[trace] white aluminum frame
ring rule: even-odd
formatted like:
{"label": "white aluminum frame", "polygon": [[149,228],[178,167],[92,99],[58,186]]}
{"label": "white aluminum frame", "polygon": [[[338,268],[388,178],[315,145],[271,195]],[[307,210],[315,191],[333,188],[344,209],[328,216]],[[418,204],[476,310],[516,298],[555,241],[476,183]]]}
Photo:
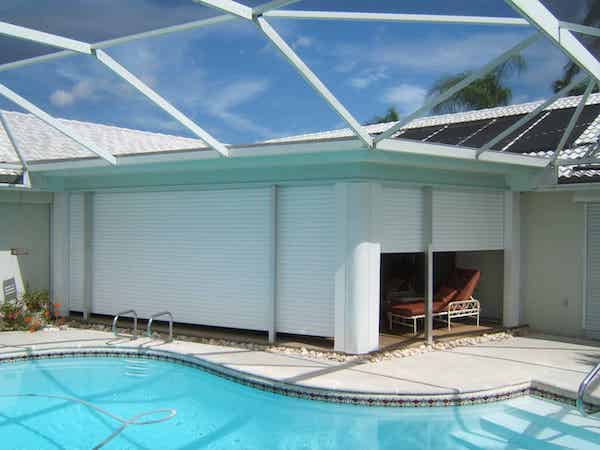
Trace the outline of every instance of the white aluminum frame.
{"label": "white aluminum frame", "polygon": [[504,0],[531,23],[543,32],[549,38],[578,65],[584,69],[598,81],[600,81],[600,62],[572,33],[569,29],[562,26],[560,21],[538,0]]}
{"label": "white aluminum frame", "polygon": [[87,54],[91,54],[91,48],[90,44],[72,39],[24,27],[19,26],[4,22],[0,22],[0,35],[34,42],[80,53]]}
{"label": "white aluminum frame", "polygon": [[351,114],[301,59],[264,18],[258,17],[255,21],[258,27],[287,60],[301,75],[307,82],[329,105],[348,125],[367,147],[373,148],[373,139],[366,130]]}
{"label": "white aluminum frame", "polygon": [[513,56],[519,53],[540,39],[541,35],[537,33],[528,37],[514,46],[479,69],[438,96],[429,100],[414,112],[400,120],[391,127],[376,138],[374,143],[377,143],[391,137],[404,126],[413,120],[427,113],[433,108],[444,101],[448,99],[477,80],[491,72]]}
{"label": "white aluminum frame", "polygon": [[264,16],[270,17],[281,18],[313,20],[335,20],[358,21],[377,21],[411,23],[432,23],[451,24],[474,25],[497,25],[530,26],[528,21],[520,18],[469,16],[417,14],[382,13],[360,12],[318,11],[296,10],[274,10],[264,13]]}
{"label": "white aluminum frame", "polygon": [[7,122],[5,117],[4,112],[0,111],[0,128],[3,128],[13,149],[15,152],[21,164],[23,169],[28,170],[28,164],[18,145],[14,136]]}
{"label": "white aluminum frame", "polygon": [[579,24],[571,23],[572,22],[559,21],[559,26],[562,28],[579,33],[594,36],[600,37],[600,28],[593,27]]}
{"label": "white aluminum frame", "polygon": [[556,149],[553,159],[553,164],[556,165],[556,162],[565,146],[567,141],[571,135],[574,128],[586,104],[588,99],[592,92],[596,84],[595,80],[590,80],[587,87],[567,126]]}
{"label": "white aluminum frame", "polygon": [[222,143],[218,141],[202,128],[186,116],[143,82],[135,76],[101,49],[96,49],[92,52],[98,60],[118,76],[127,82],[146,97],[197,136],[210,147],[217,151],[223,156],[228,157],[230,152]]}
{"label": "white aluminum frame", "polygon": [[80,145],[94,153],[113,165],[117,164],[116,158],[111,154],[105,150],[96,146],[95,143],[89,142],[86,139],[82,138],[47,113],[2,84],[0,84],[0,94],[32,114],[45,123],[76,142]]}
{"label": "white aluminum frame", "polygon": [[[195,2],[221,11],[226,14],[208,18],[156,29],[95,43],[89,43],[0,21],[0,35],[22,39],[63,49],[54,53],[11,62],[0,65],[2,71],[77,54],[85,54],[93,56],[151,100],[223,156],[230,156],[230,150],[183,114],[162,97],[100,49],[136,40],[223,23],[237,19],[252,21],[308,83],[349,126],[362,143],[369,148],[391,151],[403,151],[401,146],[406,146],[406,152],[473,160],[473,150],[475,159],[503,162],[500,152],[488,152],[493,143],[477,150],[456,146],[437,146],[420,142],[414,143],[390,138],[411,120],[430,111],[433,107],[492,70],[512,56],[538,40],[539,34],[530,37],[485,65],[471,76],[451,88],[436,98],[428,100],[423,106],[394,125],[376,138],[372,137],[281,37],[264,17],[316,20],[338,20],[475,25],[532,26],[537,28],[598,82],[600,75],[600,61],[577,40],[572,31],[600,37],[600,29],[559,20],[537,0],[504,0],[520,14],[523,18],[448,15],[321,11],[283,10],[284,7],[301,0],[273,0],[253,8],[233,0],[194,0]],[[116,165],[116,159],[113,155],[78,137],[49,115],[0,84],[0,93],[38,117],[64,134],[111,163]],[[496,142],[518,128],[514,126],[495,138]],[[561,151],[568,137],[566,131],[559,147]],[[459,156],[458,152],[467,151],[468,155]],[[423,148],[416,152],[415,143]],[[574,114],[569,129],[576,119]],[[552,101],[542,104],[548,106]],[[555,156],[555,164],[559,152]]]}
{"label": "white aluminum frame", "polygon": [[23,166],[21,164],[9,163],[4,163],[0,162],[0,169],[9,170],[23,170]]}
{"label": "white aluminum frame", "polygon": [[587,158],[583,157],[585,158],[573,159],[566,159],[560,160],[556,163],[560,166],[585,165],[590,164],[595,164],[600,165],[600,157],[589,157]]}

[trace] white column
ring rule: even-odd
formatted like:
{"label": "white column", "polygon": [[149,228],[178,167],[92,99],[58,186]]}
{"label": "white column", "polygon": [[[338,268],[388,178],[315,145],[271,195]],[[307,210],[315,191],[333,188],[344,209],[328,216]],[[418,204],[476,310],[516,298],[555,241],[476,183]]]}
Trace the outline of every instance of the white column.
{"label": "white column", "polygon": [[354,354],[365,353],[379,349],[379,298],[380,276],[380,244],[377,238],[377,203],[380,198],[380,184],[361,182],[353,183],[336,184],[337,222],[337,268],[335,282],[335,350]]}
{"label": "white column", "polygon": [[83,194],[83,220],[84,224],[83,237],[83,250],[84,272],[84,305],[83,310],[84,318],[88,319],[90,313],[92,308],[92,303],[93,287],[92,283],[93,277],[92,248],[93,226],[93,201],[94,193],[88,192]]}
{"label": "white column", "polygon": [[64,315],[69,313],[68,302],[68,284],[69,280],[68,273],[69,244],[68,239],[68,196],[64,193],[54,193],[51,208],[51,293],[52,303],[60,303],[59,314]]}
{"label": "white column", "polygon": [[521,259],[520,236],[520,193],[516,192],[506,192],[505,197],[504,250],[504,289],[503,312],[503,325],[506,327],[513,327],[520,324],[520,290],[521,286],[520,271]]}
{"label": "white column", "polygon": [[428,345],[433,344],[433,275],[434,271],[433,262],[433,252],[434,248],[433,243],[433,189],[430,187],[424,187],[424,199],[425,203],[424,214],[424,247],[426,250],[426,276],[425,280],[426,284],[425,311],[425,338]]}
{"label": "white column", "polygon": [[278,214],[277,210],[278,204],[278,189],[276,185],[273,185],[271,189],[271,216],[272,238],[271,261],[272,286],[271,289],[271,302],[270,306],[271,314],[270,325],[268,331],[268,343],[275,343],[276,339],[277,297],[278,269],[278,227],[277,218]]}

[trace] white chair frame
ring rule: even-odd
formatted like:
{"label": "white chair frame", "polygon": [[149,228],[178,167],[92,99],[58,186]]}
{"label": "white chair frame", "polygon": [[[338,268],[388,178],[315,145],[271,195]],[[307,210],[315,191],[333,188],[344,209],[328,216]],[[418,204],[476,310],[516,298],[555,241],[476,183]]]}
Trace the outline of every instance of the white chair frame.
{"label": "white chair frame", "polygon": [[[454,301],[449,303],[446,311],[431,314],[433,318],[447,323],[449,331],[451,328],[451,320],[462,317],[476,317],[476,323],[478,328],[480,325],[480,311],[481,309],[479,300],[472,297],[468,300]],[[418,327],[417,320],[425,318],[425,314],[411,316],[407,316],[396,314],[392,312],[388,312],[389,329],[392,330],[394,325],[409,327],[413,328],[413,334],[416,335],[418,331]]]}

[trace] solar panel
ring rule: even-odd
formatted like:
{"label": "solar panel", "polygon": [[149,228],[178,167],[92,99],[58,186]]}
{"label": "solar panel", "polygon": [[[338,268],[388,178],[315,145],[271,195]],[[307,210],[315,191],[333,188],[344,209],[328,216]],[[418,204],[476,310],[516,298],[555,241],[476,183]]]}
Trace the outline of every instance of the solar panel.
{"label": "solar panel", "polygon": [[450,124],[444,129],[427,140],[428,142],[443,143],[443,144],[458,145],[467,140],[476,133],[482,131],[493,122],[494,119],[483,119],[473,121]]}
{"label": "solar panel", "polygon": [[408,129],[398,136],[398,138],[403,139],[418,140],[423,141],[434,133],[442,129],[446,125],[435,125],[437,126],[432,126],[417,128]]}
{"label": "solar panel", "polygon": [[[575,108],[567,108],[565,109],[553,110],[538,123],[529,130],[508,147],[507,151],[514,153],[523,153],[543,151],[552,151],[556,149],[565,130],[573,114]],[[600,105],[588,105],[583,110],[571,135],[567,141],[566,148],[570,148],[575,141],[598,116],[600,113]],[[503,142],[499,143],[498,147],[503,147],[534,123],[535,122],[531,122],[523,127]]]}
{"label": "solar panel", "polygon": [[519,114],[517,115],[505,116],[496,118],[491,124],[465,141],[462,145],[469,147],[480,148],[495,137],[526,115],[524,114]]}
{"label": "solar panel", "polygon": [[[397,138],[404,139],[411,139],[453,145],[477,148],[481,147],[525,116],[525,113],[508,116],[449,124],[410,129]],[[543,112],[494,146],[493,150],[501,150],[510,144],[506,151],[514,153],[526,153],[555,150],[574,112],[575,107]],[[586,106],[582,112],[576,125],[566,144],[566,148],[572,147],[574,143],[600,114],[600,104]]]}

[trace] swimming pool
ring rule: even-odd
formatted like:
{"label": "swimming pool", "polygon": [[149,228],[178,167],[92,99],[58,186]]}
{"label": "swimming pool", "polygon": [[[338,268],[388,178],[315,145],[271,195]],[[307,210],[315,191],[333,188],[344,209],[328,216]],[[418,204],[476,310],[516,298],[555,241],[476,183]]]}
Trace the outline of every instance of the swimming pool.
{"label": "swimming pool", "polygon": [[[559,448],[600,449],[600,418],[584,418],[568,406],[531,397],[521,397],[502,402],[473,406],[426,408],[398,408],[368,407],[312,401],[284,396],[254,389],[188,366],[165,361],[125,357],[69,357],[57,359],[36,359],[0,364],[0,447],[47,449],[77,448],[90,449],[112,437],[103,448],[110,449],[332,449],[481,449],[554,449]],[[144,426],[133,424],[123,427],[123,422],[137,416],[137,422],[158,421]]]}

